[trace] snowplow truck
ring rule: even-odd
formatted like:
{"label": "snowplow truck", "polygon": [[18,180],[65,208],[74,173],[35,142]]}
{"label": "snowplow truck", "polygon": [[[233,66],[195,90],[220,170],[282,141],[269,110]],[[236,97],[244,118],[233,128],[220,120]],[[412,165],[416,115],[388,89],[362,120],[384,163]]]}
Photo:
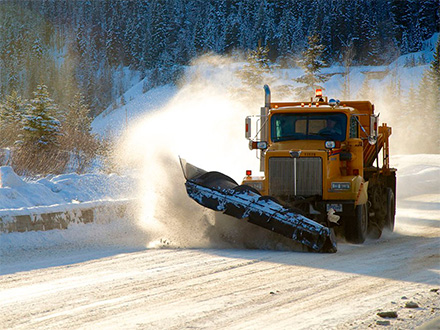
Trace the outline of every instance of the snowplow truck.
{"label": "snowplow truck", "polygon": [[[396,183],[396,169],[389,167],[389,139],[392,128],[384,124],[378,126],[379,115],[374,114],[374,105],[367,101],[340,101],[323,97],[322,90],[316,90],[316,94],[309,101],[295,102],[272,102],[270,88],[265,84],[265,104],[258,116],[247,116],[245,122],[245,136],[249,141],[249,149],[257,151],[262,176],[254,176],[247,170],[241,186],[228,176],[218,172],[207,172],[181,160],[188,195],[201,205],[247,221],[297,241],[316,252],[337,252],[335,233],[346,238],[346,242],[362,244],[368,235],[378,239],[385,228],[394,230]],[[252,138],[252,127],[256,129],[256,135]]]}
{"label": "snowplow truck", "polygon": [[271,102],[270,88],[265,84],[265,105],[261,110],[258,139],[251,139],[251,129],[252,117],[246,117],[246,136],[249,140],[250,149],[260,149],[260,168],[264,173],[264,177],[253,177],[248,172],[242,183],[257,189],[261,194],[276,197],[282,204],[302,210],[303,214],[316,222],[335,228],[349,243],[362,244],[368,235],[374,238],[379,238],[385,228],[390,230],[394,229],[396,203],[396,169],[389,167],[389,140],[392,130],[385,122],[379,127],[379,115],[374,113],[374,105],[369,101],[340,101],[323,97],[321,88],[316,90],[315,97],[306,102]]}

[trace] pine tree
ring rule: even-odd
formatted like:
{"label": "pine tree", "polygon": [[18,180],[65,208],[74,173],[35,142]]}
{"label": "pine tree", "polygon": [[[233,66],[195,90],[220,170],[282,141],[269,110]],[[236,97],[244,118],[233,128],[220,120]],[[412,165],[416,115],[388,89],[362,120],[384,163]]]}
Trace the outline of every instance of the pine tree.
{"label": "pine tree", "polygon": [[20,123],[22,119],[24,114],[26,101],[22,99],[20,95],[14,90],[10,95],[6,96],[5,101],[2,105],[0,109],[0,122],[2,126],[5,125],[16,125]]}
{"label": "pine tree", "polygon": [[65,118],[62,127],[62,135],[60,139],[61,148],[70,153],[70,169],[82,173],[90,163],[95,155],[98,147],[97,142],[94,136],[91,132],[91,124],[92,120],[89,115],[91,111],[82,94],[76,94],[73,101],[69,104]]}
{"label": "pine tree", "polygon": [[328,77],[320,73],[321,69],[328,65],[321,59],[325,49],[324,45],[320,44],[320,38],[318,34],[314,34],[308,37],[308,45],[306,50],[302,54],[302,60],[300,61],[300,65],[306,73],[304,75],[296,79],[296,82],[301,83],[306,85],[295,89],[299,97],[304,99],[313,95],[314,95],[315,89],[320,88],[324,88],[320,85],[328,80]]}
{"label": "pine tree", "polygon": [[410,5],[408,1],[394,0],[390,0],[390,13],[391,19],[393,23],[393,35],[395,43],[399,48],[401,50],[405,53],[409,50],[401,47],[403,46],[408,47],[408,44],[404,45],[402,43],[402,39],[404,32],[408,30],[410,23],[411,18]]}
{"label": "pine tree", "polygon": [[440,36],[437,42],[433,60],[428,70],[425,71],[420,84],[419,91],[420,98],[425,97],[424,107],[426,108],[426,116],[427,126],[432,129],[427,131],[434,135],[431,137],[433,144],[437,147],[428,151],[438,153],[440,150],[439,146],[440,144],[440,132],[438,128],[440,127],[440,110],[439,106],[440,102]]}
{"label": "pine tree", "polygon": [[168,23],[170,19],[168,9],[167,7],[168,1],[162,0],[158,1],[152,2],[151,15],[152,23],[151,28],[150,45],[145,61],[148,68],[154,68],[159,60],[162,53],[167,50],[170,39],[170,29]]}
{"label": "pine tree", "polygon": [[58,141],[61,125],[59,120],[55,117],[58,112],[57,106],[49,96],[47,86],[43,84],[44,85],[38,85],[34,93],[34,98],[30,100],[26,113],[22,122],[21,138],[18,142],[19,145],[26,147],[31,146],[36,147],[36,149],[50,149],[59,145]]}
{"label": "pine tree", "polygon": [[417,91],[417,99],[418,109],[417,118],[419,121],[419,125],[413,129],[419,132],[419,137],[423,139],[425,143],[416,152],[423,153],[436,153],[440,152],[440,133],[439,129],[440,123],[440,112],[438,106],[439,98],[438,96],[439,90],[433,90],[433,83],[430,77],[429,70],[426,70],[423,75]]}
{"label": "pine tree", "polygon": [[[416,116],[417,108],[417,93],[416,88],[415,88],[413,83],[411,82],[407,97],[408,103],[407,111],[404,112],[404,118],[412,118],[410,117]],[[410,121],[407,120],[408,124]]]}
{"label": "pine tree", "polygon": [[270,84],[268,73],[269,75],[271,71],[270,61],[268,57],[269,49],[270,48],[259,45],[256,49],[248,52],[247,57],[247,64],[243,68],[238,74],[241,79],[243,84],[246,89],[250,89],[254,91],[261,89],[264,84]]}
{"label": "pine tree", "polygon": [[[440,36],[437,42],[433,61],[431,62],[430,67],[428,71],[428,76],[433,86],[433,90],[437,97],[440,97]],[[440,99],[438,103],[439,105],[440,103]]]}
{"label": "pine tree", "polygon": [[21,98],[16,91],[12,91],[11,95],[6,96],[4,103],[0,104],[0,147],[11,147],[15,141],[17,137],[17,133],[20,129],[20,125],[24,115],[26,103],[26,101]]}
{"label": "pine tree", "polygon": [[63,128],[65,130],[68,128],[72,136],[75,134],[90,134],[91,130],[91,124],[92,120],[89,116],[90,112],[90,108],[82,94],[79,93],[74,96],[73,102],[69,104],[67,112],[65,118]]}
{"label": "pine tree", "polygon": [[363,100],[369,100],[372,102],[374,102],[375,97],[373,88],[372,88],[370,84],[370,80],[368,76],[366,76],[359,91],[358,95],[358,99]]}
{"label": "pine tree", "polygon": [[437,0],[425,0],[421,1],[418,1],[419,7],[420,8],[417,14],[417,18],[420,23],[421,36],[422,40],[431,37],[432,34],[439,31],[439,22],[440,18],[439,1]]}
{"label": "pine tree", "polygon": [[351,42],[346,46],[345,45],[344,50],[342,56],[342,63],[344,67],[344,80],[342,86],[342,98],[346,100],[347,100],[351,99],[350,78],[351,68],[353,60],[355,55],[353,43]]}

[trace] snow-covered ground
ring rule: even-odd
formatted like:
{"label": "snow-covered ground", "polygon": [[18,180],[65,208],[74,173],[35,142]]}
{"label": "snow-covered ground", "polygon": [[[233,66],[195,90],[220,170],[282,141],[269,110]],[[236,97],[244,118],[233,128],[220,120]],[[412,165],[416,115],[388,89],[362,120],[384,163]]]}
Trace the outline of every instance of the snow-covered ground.
{"label": "snow-covered ground", "polygon": [[2,166],[0,169],[0,215],[5,214],[9,211],[18,209],[25,210],[31,208],[89,201],[112,200],[129,196],[133,186],[133,179],[128,177],[120,176],[115,174],[105,175],[107,174],[92,173],[80,175],[75,173],[66,174],[43,178],[36,180],[25,180],[14,173],[12,168],[8,166]]}
{"label": "snow-covered ground", "polygon": [[[400,141],[391,141],[391,165],[398,168],[396,231],[360,246],[339,242],[338,252],[332,255],[303,253],[264,230],[225,216],[214,216],[211,211],[202,208],[187,197],[177,155],[207,170],[219,170],[239,181],[248,168],[258,172],[258,163],[253,152],[249,152],[242,127],[246,115],[258,113],[263,101],[263,95],[251,101],[233,97],[237,81],[234,73],[239,65],[225,58],[212,56],[197,62],[188,69],[181,87],[167,85],[142,94],[142,82],[133,86],[124,96],[127,104],[115,110],[109,109],[93,122],[95,132],[119,137],[121,171],[132,175],[69,174],[25,182],[3,167],[0,189],[0,212],[97,200],[136,198],[140,201],[137,217],[92,224],[75,224],[64,230],[0,234],[0,328],[185,328],[194,327],[207,328],[358,329],[384,327],[376,321],[389,321],[392,329],[412,329],[440,315],[439,295],[440,275],[440,154],[396,154]],[[402,81],[418,81],[426,67],[404,68],[402,58],[387,68],[352,68],[352,93],[356,95],[365,76],[362,72],[397,68]],[[340,93],[341,76],[334,75],[325,86],[329,97]],[[383,319],[375,314],[380,311],[397,311],[398,319]],[[392,126],[398,120],[384,109],[380,112]],[[388,76],[372,84],[378,90],[392,78]],[[279,73],[280,80],[286,81],[298,71]],[[418,309],[405,308],[405,302],[418,302]],[[332,67],[326,71],[340,72],[342,68]],[[433,51],[424,51],[428,61]]]}

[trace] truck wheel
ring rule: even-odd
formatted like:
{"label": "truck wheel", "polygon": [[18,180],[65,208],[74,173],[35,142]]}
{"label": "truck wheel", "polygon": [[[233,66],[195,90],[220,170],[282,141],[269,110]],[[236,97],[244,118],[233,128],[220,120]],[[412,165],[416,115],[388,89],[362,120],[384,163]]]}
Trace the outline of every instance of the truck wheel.
{"label": "truck wheel", "polygon": [[355,206],[355,211],[353,216],[349,216],[345,218],[345,237],[348,242],[356,244],[362,244],[365,240],[367,236],[368,228],[368,210],[367,203]]}
{"label": "truck wheel", "polygon": [[392,189],[391,188],[387,188],[387,210],[385,227],[391,231],[393,231],[394,230],[395,220],[396,207],[395,206],[395,197]]}

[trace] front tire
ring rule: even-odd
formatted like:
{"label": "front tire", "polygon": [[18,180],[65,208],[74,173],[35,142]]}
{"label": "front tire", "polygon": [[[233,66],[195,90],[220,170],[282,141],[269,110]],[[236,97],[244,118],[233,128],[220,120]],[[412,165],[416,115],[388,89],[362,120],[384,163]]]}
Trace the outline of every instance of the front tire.
{"label": "front tire", "polygon": [[368,230],[368,207],[366,202],[365,204],[356,206],[354,211],[354,215],[345,217],[345,237],[348,242],[356,244],[363,244],[367,236]]}

